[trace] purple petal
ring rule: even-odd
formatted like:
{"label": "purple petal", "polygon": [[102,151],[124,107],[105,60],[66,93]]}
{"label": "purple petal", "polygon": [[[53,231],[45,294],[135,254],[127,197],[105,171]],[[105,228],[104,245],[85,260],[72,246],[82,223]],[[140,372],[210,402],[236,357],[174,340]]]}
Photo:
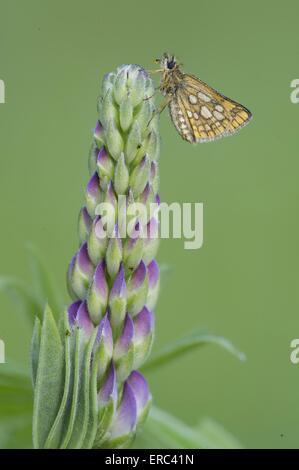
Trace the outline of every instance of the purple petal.
{"label": "purple petal", "polygon": [[83,329],[86,335],[89,336],[92,334],[93,329],[93,325],[90,319],[89,314],[87,308],[86,301],[82,302],[79,308],[77,313],[76,322],[79,327]]}
{"label": "purple petal", "polygon": [[140,196],[140,200],[145,204],[150,194],[151,190],[151,185],[148,183],[147,183],[141,195]]}
{"label": "purple petal", "polygon": [[94,284],[93,284],[97,292],[104,298],[108,295],[108,288],[105,271],[105,265],[104,261],[97,265],[94,276]]}
{"label": "purple petal", "polygon": [[136,401],[138,414],[139,416],[148,402],[151,398],[151,396],[147,382],[143,375],[137,371],[132,371],[130,375],[127,380],[130,386],[134,393]]}
{"label": "purple petal", "polygon": [[98,197],[100,192],[99,179],[97,172],[95,172],[90,179],[88,183],[86,188],[86,192],[91,196],[95,198],[97,198]]}
{"label": "purple petal", "polygon": [[153,330],[154,326],[154,317],[152,312],[145,306],[137,315],[134,319],[134,332],[136,337],[140,340],[147,337]]}
{"label": "purple petal", "polygon": [[127,291],[126,287],[125,274],[124,270],[123,263],[121,263],[119,271],[115,279],[110,295],[111,298],[116,297],[125,297]]}
{"label": "purple petal", "polygon": [[133,288],[133,289],[137,289],[141,286],[145,279],[147,272],[146,266],[144,262],[142,260],[134,272],[131,279],[131,284]]}
{"label": "purple petal", "polygon": [[154,161],[152,161],[151,164],[150,175],[151,173],[151,179],[154,179],[156,175],[157,171],[157,163]]}
{"label": "purple petal", "polygon": [[105,166],[105,162],[107,162],[108,158],[108,154],[106,149],[105,146],[102,146],[99,151],[98,154],[97,160],[101,165]]}
{"label": "purple petal", "polygon": [[95,127],[94,131],[94,135],[96,138],[100,138],[103,133],[103,127],[101,123],[99,122],[101,121],[97,121],[96,127]]}
{"label": "purple petal", "polygon": [[137,416],[137,405],[134,393],[132,388],[126,381],[123,390],[123,394],[120,406],[119,405],[111,431],[111,438],[128,434],[133,430],[136,424]]}
{"label": "purple petal", "polygon": [[116,198],[114,190],[112,181],[110,180],[108,184],[106,195],[106,201],[109,202],[115,207],[116,203]]}
{"label": "purple petal", "polygon": [[68,270],[68,277],[70,278],[71,275],[74,267],[77,255],[76,253],[72,258],[69,265]]}
{"label": "purple petal", "polygon": [[125,318],[125,320],[122,332],[120,336],[117,341],[115,348],[115,355],[117,356],[121,356],[121,355],[126,353],[131,345],[134,333],[134,325],[132,320],[129,314],[127,314]]}
{"label": "purple petal", "polygon": [[100,404],[104,404],[108,402],[111,396],[112,398],[113,396],[113,400],[116,401],[117,395],[117,390],[116,373],[115,369],[114,364],[115,363],[111,362],[106,378],[102,386],[98,395],[98,397]]}
{"label": "purple petal", "polygon": [[88,254],[87,245],[85,241],[81,246],[77,254],[77,263],[80,270],[87,274],[91,274],[93,270],[93,266]]}
{"label": "purple petal", "polygon": [[152,260],[150,264],[147,266],[149,281],[149,287],[151,288],[155,287],[156,284],[159,278],[159,268],[158,263],[154,260]]}
{"label": "purple petal", "polygon": [[109,318],[107,312],[106,314],[101,321],[98,327],[98,330],[97,335],[95,341],[95,345],[97,345],[102,341],[104,341],[106,346],[111,353],[113,349],[113,338],[111,326]]}
{"label": "purple petal", "polygon": [[82,220],[83,218],[84,224],[88,229],[89,229],[92,223],[92,220],[88,212],[86,207],[84,206],[81,210]]}
{"label": "purple petal", "polygon": [[79,300],[69,305],[68,310],[67,309],[68,315],[69,324],[73,329],[77,315],[78,310],[82,302]]}
{"label": "purple petal", "polygon": [[152,217],[150,221],[148,223],[146,228],[147,234],[147,238],[157,238],[159,225],[158,221],[156,217]]}
{"label": "purple petal", "polygon": [[145,166],[145,164],[148,160],[148,156],[146,155],[145,155],[140,162],[138,166],[139,166],[140,170],[141,169]]}

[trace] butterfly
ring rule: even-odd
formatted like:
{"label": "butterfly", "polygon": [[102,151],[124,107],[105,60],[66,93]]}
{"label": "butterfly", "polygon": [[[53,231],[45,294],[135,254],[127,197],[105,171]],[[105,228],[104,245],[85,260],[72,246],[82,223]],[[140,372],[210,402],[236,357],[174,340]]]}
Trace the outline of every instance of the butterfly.
{"label": "butterfly", "polygon": [[226,97],[193,75],[183,73],[180,68],[180,64],[176,60],[174,56],[164,53],[161,59],[156,59],[155,63],[160,63],[161,69],[156,71],[163,73],[159,89],[166,98],[164,105],[162,105],[161,110],[168,105],[171,118],[178,132],[183,139],[191,143],[212,141],[221,137],[231,135],[246,125],[250,120],[252,116],[251,112],[242,105]]}

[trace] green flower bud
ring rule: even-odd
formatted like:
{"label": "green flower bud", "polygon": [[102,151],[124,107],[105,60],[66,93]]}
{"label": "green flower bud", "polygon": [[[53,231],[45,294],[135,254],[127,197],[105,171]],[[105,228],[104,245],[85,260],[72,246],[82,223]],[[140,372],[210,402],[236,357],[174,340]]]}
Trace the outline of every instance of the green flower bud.
{"label": "green flower bud", "polygon": [[123,131],[127,132],[131,125],[133,120],[133,106],[131,100],[128,96],[124,98],[120,104],[119,112],[120,114],[120,125]]}
{"label": "green flower bud", "polygon": [[130,185],[135,199],[137,197],[144,191],[146,185],[150,178],[151,162],[150,158],[146,155],[141,161],[133,170],[130,177]]}
{"label": "green flower bud", "polygon": [[110,321],[112,326],[112,330],[114,334],[114,339],[118,336],[121,328],[123,324],[126,313],[127,301],[127,290],[125,278],[125,274],[123,264],[121,264],[119,271],[114,281],[112,288],[110,292],[109,301],[110,317]]}
{"label": "green flower bud", "polygon": [[117,225],[114,230],[113,236],[109,239],[108,244],[106,255],[106,260],[107,270],[111,279],[115,278],[120,268],[120,265],[122,261],[122,243],[119,235]]}
{"label": "green flower bud", "polygon": [[88,251],[89,257],[95,266],[103,260],[105,256],[108,243],[107,233],[104,229],[102,222],[101,217],[97,216],[94,220],[88,238]]}
{"label": "green flower bud", "polygon": [[127,85],[127,67],[125,66],[118,72],[116,77],[113,90],[114,92],[114,98],[118,105],[121,105],[122,101],[126,98],[128,94]]}
{"label": "green flower bud", "polygon": [[119,158],[124,148],[124,143],[121,135],[113,120],[110,120],[107,125],[106,136],[106,141],[110,155],[116,160]]}
{"label": "green flower bud", "polygon": [[84,240],[85,242],[89,234],[92,224],[92,220],[87,211],[86,207],[83,207],[80,212],[79,214],[78,223],[78,233],[81,244]]}
{"label": "green flower bud", "polygon": [[143,70],[141,70],[137,65],[135,73],[134,71],[129,74],[128,81],[128,85],[130,89],[130,99],[134,107],[138,106],[143,100],[144,99],[146,82],[146,76]]}
{"label": "green flower bud", "polygon": [[101,112],[101,120],[105,128],[107,129],[110,122],[114,123],[114,125],[116,124],[118,119],[118,115],[116,107],[114,106],[113,93],[112,89],[110,88],[109,88],[106,93],[103,97]]}
{"label": "green flower bud", "polygon": [[108,302],[108,295],[109,293],[108,288],[108,284],[106,278],[104,264],[103,262],[97,265],[87,296],[87,302],[88,310],[90,318],[95,325],[99,324],[106,311],[107,306]]}
{"label": "green flower bud", "polygon": [[150,100],[146,99],[141,103],[140,108],[136,116],[136,120],[138,121],[140,127],[141,133],[142,136],[147,137],[144,134],[148,132],[148,125],[153,115],[154,111],[154,107]]}
{"label": "green flower bud", "polygon": [[71,262],[69,269],[68,276],[68,284],[71,290],[71,294],[75,294],[75,298],[84,299],[86,295],[93,273],[94,269],[93,265],[90,260],[87,249],[87,244],[83,243],[75,256]]}
{"label": "green flower bud", "polygon": [[134,121],[128,135],[127,141],[125,147],[125,156],[127,164],[130,164],[134,159],[141,144],[141,132],[140,127],[138,121]]}
{"label": "green flower bud", "polygon": [[117,376],[122,382],[126,379],[132,370],[133,366],[134,356],[134,346],[133,342],[134,332],[134,326],[131,318],[128,314],[125,319],[122,332],[115,344],[113,355],[113,359],[116,366]]}
{"label": "green flower bud", "polygon": [[100,185],[99,178],[97,173],[94,173],[90,179],[87,186],[85,196],[86,194],[86,207],[90,216],[94,218],[96,208],[99,203],[100,203],[102,195],[100,189]]}
{"label": "green flower bud", "polygon": [[122,153],[119,158],[117,162],[115,167],[114,180],[114,186],[115,190],[118,195],[125,195],[127,191],[129,182],[129,174],[125,161],[124,154]]}
{"label": "green flower bud", "polygon": [[135,238],[128,238],[125,243],[124,246],[124,251],[123,255],[126,268],[127,268],[128,272],[130,272],[138,267],[143,256],[144,246],[144,241],[142,237],[137,237]]}
{"label": "green flower bud", "polygon": [[[96,163],[96,165],[97,169],[100,180],[100,184],[103,189],[106,189],[107,185],[108,182],[112,179],[114,170],[114,166],[113,161],[109,155],[108,154],[105,147],[103,145],[98,152]],[[103,186],[103,182],[105,183],[104,188]]]}
{"label": "green flower bud", "polygon": [[130,278],[128,282],[128,312],[133,316],[137,314],[142,308],[146,302],[148,291],[148,279],[146,267],[143,261],[141,261],[138,267],[134,272]]}

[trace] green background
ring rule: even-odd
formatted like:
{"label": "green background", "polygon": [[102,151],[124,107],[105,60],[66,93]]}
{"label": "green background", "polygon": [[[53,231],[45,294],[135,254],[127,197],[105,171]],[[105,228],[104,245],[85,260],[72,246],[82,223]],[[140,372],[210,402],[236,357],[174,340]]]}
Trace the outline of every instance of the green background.
{"label": "green background", "polygon": [[[0,105],[1,273],[28,278],[25,243],[31,241],[38,246],[66,301],[65,270],[77,246],[76,222],[88,176],[87,157],[96,116],[96,100],[102,75],[123,63],[137,63],[153,69],[153,59],[165,51],[173,52],[182,60],[185,69],[249,108],[255,115],[250,125],[232,138],[192,146],[180,139],[165,112],[161,119],[162,148],[160,164],[162,201],[204,202],[204,245],[199,251],[185,251],[182,240],[163,240],[158,260],[169,268],[163,274],[161,294],[156,314],[156,350],[170,340],[199,327],[205,327],[232,340],[248,357],[243,364],[216,346],[209,346],[147,376],[157,404],[193,425],[200,417],[209,416],[221,423],[248,447],[299,447],[299,367],[290,363],[290,340],[299,336],[298,251],[299,230],[298,219],[298,129],[299,107],[290,102],[290,82],[299,75],[298,25],[299,5],[295,0],[280,2],[253,0],[249,2],[231,1],[113,1],[0,0],[0,77],[6,83],[6,104]],[[27,364],[30,332],[9,301],[1,293],[0,338],[5,340],[8,357]]]}

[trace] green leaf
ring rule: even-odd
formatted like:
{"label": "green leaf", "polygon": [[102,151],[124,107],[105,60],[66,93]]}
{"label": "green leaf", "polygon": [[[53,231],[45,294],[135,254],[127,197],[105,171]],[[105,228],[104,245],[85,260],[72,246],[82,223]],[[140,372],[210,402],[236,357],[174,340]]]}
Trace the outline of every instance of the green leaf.
{"label": "green leaf", "polygon": [[16,306],[24,313],[32,326],[35,316],[42,317],[43,304],[39,302],[35,295],[27,288],[26,284],[17,278],[5,276],[0,276],[0,290],[8,295]]}
{"label": "green leaf", "polygon": [[48,305],[45,310],[42,327],[40,349],[35,390],[33,420],[33,442],[35,448],[43,448],[60,406],[64,384],[64,353],[58,329],[52,313]]}
{"label": "green leaf", "polygon": [[97,333],[97,329],[95,329],[89,340],[86,339],[84,331],[80,329],[77,329],[78,336],[77,336],[79,345],[78,364],[78,383],[75,397],[73,397],[73,409],[72,413],[73,419],[72,433],[69,441],[67,444],[67,448],[75,449],[76,448],[82,448],[84,442],[87,434],[88,429],[90,406],[90,367],[93,344]]}
{"label": "green leaf", "polygon": [[69,411],[71,406],[72,388],[72,382],[71,357],[71,341],[70,336],[67,332],[68,332],[68,321],[67,312],[65,312],[63,320],[64,326],[64,337],[63,337],[65,352],[64,350],[65,364],[65,374],[64,389],[60,407],[53,425],[51,429],[45,444],[45,448],[59,448],[59,445],[64,436],[67,423],[69,416]]}
{"label": "green leaf", "polygon": [[79,389],[80,367],[80,363],[82,354],[81,349],[82,343],[80,340],[80,331],[77,327],[71,337],[70,352],[71,365],[70,365],[72,373],[70,379],[70,390],[71,394],[69,406],[69,410],[67,418],[67,422],[65,430],[65,435],[62,443],[60,448],[66,448],[72,436],[76,416],[77,408],[77,404]]}
{"label": "green leaf", "polygon": [[49,273],[42,261],[40,253],[37,249],[32,243],[28,243],[26,247],[29,255],[29,263],[33,279],[34,292],[35,292],[39,303],[43,308],[46,303],[50,304],[55,318],[57,318],[63,304],[57,289],[53,287],[53,282]]}
{"label": "green leaf", "polygon": [[100,354],[95,354],[93,360],[90,378],[90,397],[89,402],[90,406],[89,415],[89,423],[87,431],[84,442],[82,448],[87,449],[92,448],[94,443],[97,431],[98,421],[98,405],[97,388],[98,366],[99,366]]}
{"label": "green leaf", "polygon": [[175,341],[167,346],[159,353],[152,358],[142,367],[142,371],[148,371],[154,369],[172,361],[182,355],[199,347],[201,347],[207,344],[215,344],[221,346],[240,360],[243,361],[247,358],[242,352],[238,351],[230,341],[223,337],[207,333],[208,332],[199,331],[190,334],[182,338]]}
{"label": "green leaf", "polygon": [[195,448],[199,449],[204,448],[242,448],[239,442],[227,431],[219,424],[207,418],[201,421],[198,426],[192,427],[188,425],[172,415],[156,407],[152,407],[149,416],[143,429],[139,434],[134,444],[134,448],[155,448],[182,449]]}
{"label": "green leaf", "polygon": [[32,377],[32,381],[34,387],[35,385],[37,372],[39,353],[40,349],[41,333],[41,324],[40,320],[36,316],[33,332],[31,344],[31,361]]}
{"label": "green leaf", "polygon": [[178,448],[182,449],[195,448],[205,448],[207,444],[206,439],[200,433],[177,418],[166,412],[153,406],[150,413],[143,430],[135,443],[135,447],[144,448],[164,448],[173,449]]}
{"label": "green leaf", "polygon": [[209,448],[228,449],[238,449],[242,447],[239,441],[229,432],[220,424],[209,418],[205,418],[200,421],[198,425],[195,429],[207,439]]}

